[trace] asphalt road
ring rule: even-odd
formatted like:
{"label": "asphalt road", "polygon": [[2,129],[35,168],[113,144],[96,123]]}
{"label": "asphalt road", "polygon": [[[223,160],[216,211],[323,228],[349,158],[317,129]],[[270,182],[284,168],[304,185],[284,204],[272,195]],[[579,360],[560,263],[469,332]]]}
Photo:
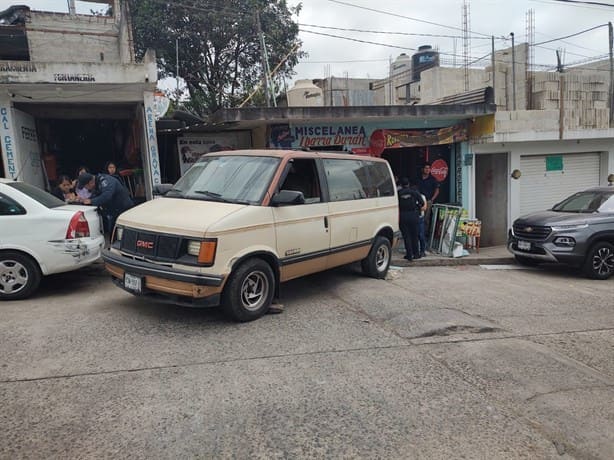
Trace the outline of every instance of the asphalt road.
{"label": "asphalt road", "polygon": [[285,284],[283,292],[286,312],[245,324],[232,323],[218,310],[194,310],[146,302],[115,288],[97,267],[46,279],[39,294],[29,301],[0,303],[0,458],[438,458],[614,458],[614,279],[603,282],[586,280],[565,269],[522,270],[463,267],[421,267],[392,270],[386,282],[364,278],[351,266]]}

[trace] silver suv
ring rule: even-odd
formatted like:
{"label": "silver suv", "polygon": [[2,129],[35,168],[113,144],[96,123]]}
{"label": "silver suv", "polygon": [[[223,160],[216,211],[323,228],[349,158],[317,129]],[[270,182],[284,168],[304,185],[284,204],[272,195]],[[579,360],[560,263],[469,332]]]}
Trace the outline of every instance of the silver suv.
{"label": "silver suv", "polygon": [[596,279],[606,279],[614,274],[614,187],[598,187],[576,193],[553,207],[552,209],[523,216],[515,220],[508,236],[508,248],[521,265],[536,265],[542,262],[563,263],[581,268],[586,276]]}

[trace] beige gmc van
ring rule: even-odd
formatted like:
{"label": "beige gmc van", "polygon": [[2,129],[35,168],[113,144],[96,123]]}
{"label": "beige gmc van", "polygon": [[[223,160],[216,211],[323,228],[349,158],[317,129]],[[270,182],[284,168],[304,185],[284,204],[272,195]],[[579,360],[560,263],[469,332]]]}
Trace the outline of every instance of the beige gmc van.
{"label": "beige gmc van", "polygon": [[118,218],[110,248],[103,253],[106,268],[118,286],[136,295],[187,306],[221,306],[237,321],[251,321],[266,313],[273,299],[278,296],[280,282],[361,260],[363,272],[371,277],[384,278],[389,268],[391,253],[398,236],[398,205],[395,185],[389,165],[383,160],[346,154],[269,150],[246,150],[213,153],[202,156],[164,197],[147,202],[124,213]]}

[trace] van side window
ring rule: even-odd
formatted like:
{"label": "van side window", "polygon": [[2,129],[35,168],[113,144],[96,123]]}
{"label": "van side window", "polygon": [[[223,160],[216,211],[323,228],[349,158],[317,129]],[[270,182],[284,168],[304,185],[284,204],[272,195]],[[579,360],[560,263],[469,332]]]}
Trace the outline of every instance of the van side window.
{"label": "van side window", "polygon": [[340,201],[353,200],[367,198],[376,196],[373,190],[370,190],[367,170],[369,162],[353,160],[341,160],[323,159],[324,168],[327,178],[330,196],[330,201]]}
{"label": "van side window", "polygon": [[374,189],[375,196],[394,196],[394,191],[395,185],[393,181],[387,165],[380,162],[369,162],[369,176],[371,188]]}
{"label": "van side window", "polygon": [[0,193],[0,216],[18,215],[22,215],[26,214],[26,210],[15,201],[7,196]]}
{"label": "van side window", "polygon": [[291,160],[288,172],[286,177],[279,190],[288,190],[299,191],[303,193],[305,200],[305,204],[317,203],[322,202],[320,185],[317,172],[315,159],[306,159],[296,158]]}

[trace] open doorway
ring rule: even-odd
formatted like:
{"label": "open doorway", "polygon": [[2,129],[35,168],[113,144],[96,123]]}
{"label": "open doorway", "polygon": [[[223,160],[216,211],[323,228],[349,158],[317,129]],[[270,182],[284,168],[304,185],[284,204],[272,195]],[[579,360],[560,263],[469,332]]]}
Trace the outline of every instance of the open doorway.
{"label": "open doorway", "polygon": [[413,182],[420,176],[423,165],[427,162],[431,163],[432,167],[432,174],[440,183],[440,194],[437,200],[440,203],[450,203],[456,201],[455,194],[450,176],[453,172],[452,153],[454,150],[454,144],[448,144],[444,145],[439,145],[416,147],[396,148],[386,149],[381,156],[389,162],[394,173],[398,178],[407,177]]}
{"label": "open doorway", "polygon": [[51,188],[60,175],[66,175],[75,180],[78,168],[85,167],[92,173],[107,173],[106,166],[109,162],[113,162],[117,168],[116,174],[137,201],[145,197],[142,161],[140,151],[140,128],[135,121],[124,119],[65,119],[37,119],[37,127],[45,170]]}

